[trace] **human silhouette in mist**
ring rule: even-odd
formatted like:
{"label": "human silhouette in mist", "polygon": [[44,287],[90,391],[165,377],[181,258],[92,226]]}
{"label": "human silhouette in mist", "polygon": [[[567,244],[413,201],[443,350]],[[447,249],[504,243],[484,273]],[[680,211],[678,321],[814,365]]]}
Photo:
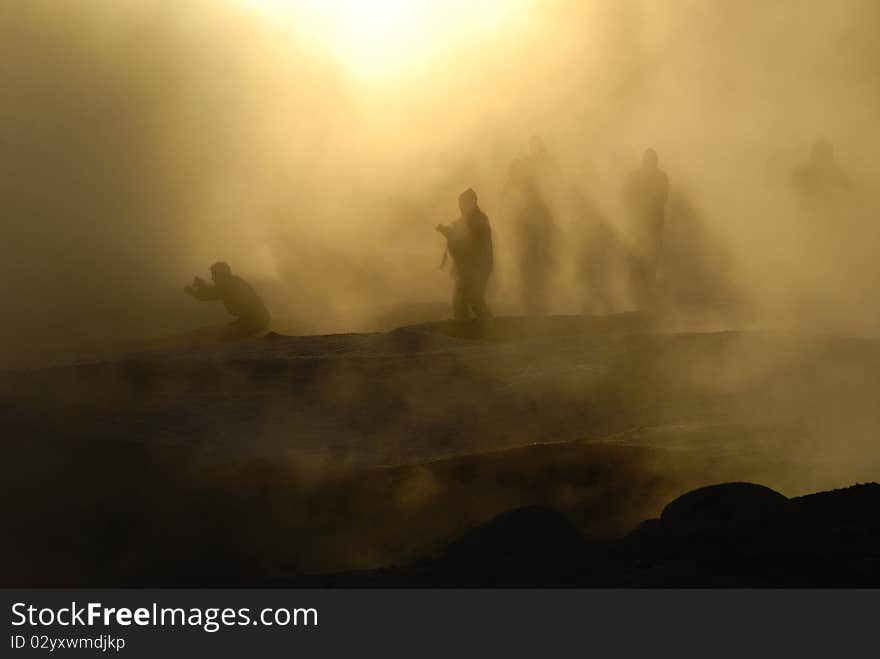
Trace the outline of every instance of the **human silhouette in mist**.
{"label": "human silhouette in mist", "polygon": [[452,272],[455,283],[453,297],[454,318],[462,320],[471,318],[471,314],[484,321],[492,317],[485,301],[485,292],[493,267],[493,250],[491,230],[488,219],[477,204],[477,195],[471,188],[460,194],[458,200],[461,216],[449,225],[437,225],[436,230],[446,238],[447,248],[443,261],[445,265],[447,253],[452,258],[453,264]]}
{"label": "human silhouette in mist", "polygon": [[814,143],[808,160],[795,168],[792,177],[792,187],[804,198],[811,201],[828,201],[849,188],[849,180],[845,174],[834,161],[834,146],[826,140],[819,140]]}
{"label": "human silhouette in mist", "polygon": [[650,147],[644,153],[641,167],[630,175],[625,182],[622,195],[629,221],[632,244],[628,261],[631,284],[638,308],[650,307],[655,299],[657,274],[661,257],[666,205],[669,189],[668,175],[659,169],[657,152]]}
{"label": "human silhouette in mist", "polygon": [[269,325],[270,315],[260,296],[244,279],[233,274],[229,265],[224,262],[216,262],[210,268],[213,285],[207,283],[199,277],[194,278],[192,285],[184,288],[185,292],[197,300],[205,301],[220,300],[230,314],[238,318],[225,328],[223,338],[229,340],[249,337],[263,332]]}
{"label": "human silhouette in mist", "polygon": [[513,161],[509,168],[504,193],[512,213],[513,224],[518,238],[518,264],[524,306],[527,315],[538,316],[547,312],[548,292],[555,262],[556,227],[549,199],[558,180],[556,163],[550,156],[542,140],[534,136],[530,141],[528,155]]}
{"label": "human silhouette in mist", "polygon": [[569,237],[576,252],[575,271],[582,289],[582,311],[587,314],[609,314],[615,310],[615,281],[619,276],[625,251],[615,231],[600,210],[598,206],[580,186],[575,186],[570,194],[571,205],[578,220],[577,233]]}

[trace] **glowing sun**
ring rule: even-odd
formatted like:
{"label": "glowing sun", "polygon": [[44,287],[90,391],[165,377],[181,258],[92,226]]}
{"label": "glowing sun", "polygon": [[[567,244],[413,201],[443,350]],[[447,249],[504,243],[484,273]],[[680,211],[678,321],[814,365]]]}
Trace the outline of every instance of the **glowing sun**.
{"label": "glowing sun", "polygon": [[389,76],[415,70],[427,61],[455,48],[502,30],[513,22],[522,20],[532,0],[373,0],[238,0],[246,5],[262,12],[274,20],[287,22],[294,27],[301,38],[327,50],[355,75],[366,78]]}

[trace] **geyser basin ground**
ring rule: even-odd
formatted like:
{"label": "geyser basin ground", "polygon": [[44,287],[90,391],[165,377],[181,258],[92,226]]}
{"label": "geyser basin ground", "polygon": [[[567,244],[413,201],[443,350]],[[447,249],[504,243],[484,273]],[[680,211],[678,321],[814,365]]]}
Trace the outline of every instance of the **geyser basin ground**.
{"label": "geyser basin ground", "polygon": [[777,332],[663,333],[636,318],[555,319],[524,329],[524,321],[500,320],[492,340],[457,338],[468,334],[449,324],[405,328],[386,334],[264,338],[233,344],[151,349],[70,365],[1,374],[0,405],[6,445],[3,479],[10,489],[3,506],[13,541],[5,546],[5,584],[259,583],[273,577],[399,564],[436,551],[458,534],[500,512],[522,505],[549,504],[566,511],[592,537],[620,534],[659,512],[670,499],[695,486],[734,480],[759,482],[790,496],[877,479],[876,435],[880,424],[880,341]]}

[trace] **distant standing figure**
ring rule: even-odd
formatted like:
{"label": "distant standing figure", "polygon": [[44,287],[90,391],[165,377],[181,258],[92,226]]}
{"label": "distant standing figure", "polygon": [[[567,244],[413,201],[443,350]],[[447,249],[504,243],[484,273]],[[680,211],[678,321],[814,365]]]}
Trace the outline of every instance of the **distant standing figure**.
{"label": "distant standing figure", "polygon": [[238,319],[227,325],[223,338],[229,340],[250,337],[265,331],[269,324],[270,315],[261,298],[245,280],[233,274],[229,265],[224,262],[217,262],[210,267],[213,285],[208,284],[199,277],[195,277],[191,286],[184,287],[185,292],[194,298],[203,301],[218,300],[222,301],[227,311]]}
{"label": "distant standing figure", "polygon": [[554,275],[557,232],[550,201],[558,183],[558,168],[539,137],[533,137],[530,142],[528,155],[511,163],[509,170],[509,177],[504,189],[512,216],[514,230],[517,237],[518,266],[525,312],[529,316],[545,316],[549,302],[549,290]]}
{"label": "distant standing figure", "polygon": [[615,311],[615,281],[619,275],[622,264],[620,262],[625,252],[615,231],[600,210],[597,204],[583,191],[586,186],[573,186],[570,194],[571,204],[579,221],[578,231],[570,239],[576,252],[576,273],[583,291],[582,309],[585,314],[609,314]]}
{"label": "distant standing figure", "polygon": [[826,201],[833,200],[834,196],[845,190],[849,187],[849,182],[845,174],[837,165],[834,160],[834,146],[826,140],[818,140],[813,146],[808,161],[796,167],[792,176],[792,183],[794,190],[807,199],[813,201]]}
{"label": "distant standing figure", "polygon": [[657,273],[660,261],[665,218],[665,208],[668,196],[669,186],[667,174],[658,168],[658,155],[654,149],[650,148],[644,152],[641,168],[632,173],[628,178],[623,188],[623,199],[630,222],[630,228],[633,244],[629,260],[631,280],[639,308],[649,306],[654,300]]}
{"label": "distant standing figure", "polygon": [[472,189],[468,189],[459,196],[458,201],[461,216],[449,225],[437,225],[436,230],[447,239],[447,253],[452,259],[455,284],[453,296],[453,311],[456,319],[469,319],[472,315],[481,320],[492,318],[485,301],[485,292],[493,267],[493,251],[491,229],[487,217],[478,206],[476,193]]}

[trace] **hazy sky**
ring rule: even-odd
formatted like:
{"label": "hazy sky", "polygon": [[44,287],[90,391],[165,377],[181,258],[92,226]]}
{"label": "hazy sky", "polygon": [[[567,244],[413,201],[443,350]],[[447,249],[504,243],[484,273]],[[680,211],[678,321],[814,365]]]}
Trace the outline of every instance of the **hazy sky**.
{"label": "hazy sky", "polygon": [[[676,194],[676,212],[730,263],[726,273],[753,303],[758,321],[827,323],[847,331],[874,331],[880,324],[876,288],[878,139],[874,127],[880,106],[880,45],[875,34],[880,5],[870,0],[811,3],[783,0],[739,3],[541,0],[456,1],[107,0],[31,1],[0,3],[0,209],[5,227],[1,250],[5,344],[33,338],[148,336],[224,320],[222,310],[192,303],[180,289],[215,260],[225,259],[264,292],[281,331],[324,331],[373,327],[377,317],[409,304],[445,303],[451,282],[438,268],[443,246],[432,227],[455,217],[457,192],[473,186],[497,233],[500,260],[489,302],[502,311],[517,313],[516,281],[501,196],[509,162],[524,151],[531,135],[542,135],[569,189],[589,197],[613,229],[620,230],[619,185],[648,145],[656,148]],[[807,214],[790,192],[790,175],[818,137],[834,142],[838,163],[855,181],[851,198],[831,212]],[[568,207],[559,213],[569,251],[559,254],[561,273],[577,258],[584,219]],[[578,312],[579,290],[561,274],[553,312]]]}

